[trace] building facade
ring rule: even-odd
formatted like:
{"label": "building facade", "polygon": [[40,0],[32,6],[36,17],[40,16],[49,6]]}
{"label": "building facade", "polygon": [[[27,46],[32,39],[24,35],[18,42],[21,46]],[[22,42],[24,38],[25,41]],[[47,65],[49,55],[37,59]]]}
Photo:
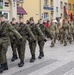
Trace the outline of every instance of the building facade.
{"label": "building facade", "polygon": [[68,0],[68,13],[69,17],[71,13],[72,13],[74,17],[74,0]]}
{"label": "building facade", "polygon": [[17,10],[16,12],[17,8],[17,5],[16,0],[0,0],[0,14],[5,14],[8,21],[9,19],[9,22],[12,18],[13,17],[17,18]]}
{"label": "building facade", "polygon": [[25,23],[27,19],[28,20],[30,17],[34,17],[35,22],[36,22],[41,18],[46,20],[49,19],[53,18],[53,1],[55,0],[19,0],[20,2],[19,1],[19,6],[21,6],[26,10],[27,14],[28,15],[24,15],[24,19]]}
{"label": "building facade", "polygon": [[67,13],[68,11],[68,0],[54,0],[54,18],[55,18],[59,17],[57,18],[62,17],[63,19],[64,13],[64,5],[66,7]]}

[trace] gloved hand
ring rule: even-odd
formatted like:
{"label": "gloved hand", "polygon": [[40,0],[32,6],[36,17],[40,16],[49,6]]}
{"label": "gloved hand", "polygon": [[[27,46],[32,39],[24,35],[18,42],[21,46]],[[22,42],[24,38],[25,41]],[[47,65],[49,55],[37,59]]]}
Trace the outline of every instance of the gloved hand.
{"label": "gloved hand", "polygon": [[22,42],[22,38],[21,37],[18,41],[18,43],[21,43]]}
{"label": "gloved hand", "polygon": [[47,39],[44,39],[45,42],[47,42]]}

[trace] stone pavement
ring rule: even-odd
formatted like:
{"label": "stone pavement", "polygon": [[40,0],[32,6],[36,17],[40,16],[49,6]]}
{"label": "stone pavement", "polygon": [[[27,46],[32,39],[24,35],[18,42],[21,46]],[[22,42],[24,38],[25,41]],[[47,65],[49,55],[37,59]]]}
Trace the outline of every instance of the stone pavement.
{"label": "stone pavement", "polygon": [[9,69],[10,70],[6,71],[2,74],[0,75],[74,75],[74,43],[70,44],[69,44],[65,47],[61,44],[58,43],[60,42],[57,42],[55,47],[54,48],[50,48],[50,41],[46,42],[44,49],[45,55],[45,57],[43,59],[39,60],[38,57],[39,53],[39,49],[37,45],[36,54],[36,58],[37,58],[35,62],[34,63],[30,63],[29,61],[31,56],[30,53],[30,51],[28,45],[26,45],[26,52],[25,56],[26,60],[25,58],[25,63],[24,67],[20,68],[17,66],[19,62],[19,59],[14,62],[11,62],[12,53],[11,48],[12,47],[9,47],[7,55],[8,59]]}

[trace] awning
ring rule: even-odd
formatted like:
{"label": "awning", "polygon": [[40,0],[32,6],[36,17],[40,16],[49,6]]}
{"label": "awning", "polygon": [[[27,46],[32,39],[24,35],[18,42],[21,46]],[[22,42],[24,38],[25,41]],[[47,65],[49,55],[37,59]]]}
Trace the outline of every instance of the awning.
{"label": "awning", "polygon": [[28,13],[23,9],[25,8],[22,7],[17,7],[17,14],[20,15],[24,15]]}

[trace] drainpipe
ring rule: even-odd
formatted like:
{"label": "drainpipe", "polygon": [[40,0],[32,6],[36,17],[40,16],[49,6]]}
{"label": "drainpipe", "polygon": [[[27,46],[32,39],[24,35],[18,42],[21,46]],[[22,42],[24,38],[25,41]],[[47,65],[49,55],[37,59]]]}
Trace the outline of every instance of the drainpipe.
{"label": "drainpipe", "polygon": [[40,1],[40,19],[41,17],[41,0]]}

